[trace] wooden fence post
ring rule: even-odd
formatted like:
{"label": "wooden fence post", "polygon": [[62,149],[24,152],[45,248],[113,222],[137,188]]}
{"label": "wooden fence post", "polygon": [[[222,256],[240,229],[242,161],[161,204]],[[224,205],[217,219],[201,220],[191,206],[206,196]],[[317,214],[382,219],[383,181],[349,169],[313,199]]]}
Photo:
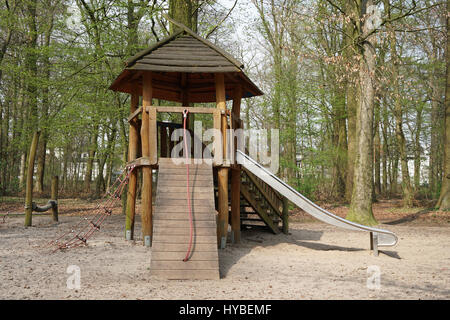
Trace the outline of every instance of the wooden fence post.
{"label": "wooden fence post", "polygon": [[289,232],[289,202],[287,198],[285,197],[283,197],[282,204],[283,205],[282,212],[282,227],[283,233],[288,234]]}
{"label": "wooden fence post", "polygon": [[33,179],[34,167],[36,152],[40,134],[40,129],[34,133],[32,141],[30,148],[28,166],[26,181],[26,187],[25,210],[25,221],[24,225],[27,227],[32,225],[32,201]]}
{"label": "wooden fence post", "polygon": [[55,203],[52,207],[52,211],[53,221],[58,222],[58,202],[57,204],[58,198],[58,192],[59,178],[58,176],[54,176],[52,179],[51,190],[51,200],[53,200],[56,202]]}

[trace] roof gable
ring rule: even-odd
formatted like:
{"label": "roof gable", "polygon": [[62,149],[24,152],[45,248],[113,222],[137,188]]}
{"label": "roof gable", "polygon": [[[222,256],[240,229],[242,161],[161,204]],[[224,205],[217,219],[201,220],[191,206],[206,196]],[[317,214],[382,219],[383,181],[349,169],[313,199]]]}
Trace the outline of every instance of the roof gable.
{"label": "roof gable", "polygon": [[156,44],[132,57],[126,63],[127,69],[132,70],[141,70],[165,72],[186,72],[190,73],[203,72],[240,72],[244,65],[210,42],[198,36],[185,26],[182,30],[164,39]]}

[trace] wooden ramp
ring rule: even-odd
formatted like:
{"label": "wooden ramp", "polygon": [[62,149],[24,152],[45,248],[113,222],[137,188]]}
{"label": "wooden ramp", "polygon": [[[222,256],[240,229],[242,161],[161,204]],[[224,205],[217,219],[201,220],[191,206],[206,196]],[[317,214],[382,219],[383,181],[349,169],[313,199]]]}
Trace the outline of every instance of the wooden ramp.
{"label": "wooden ramp", "polygon": [[214,201],[214,191],[212,166],[204,163],[199,165],[190,164],[189,168],[190,174],[190,191],[191,203],[194,226],[194,233],[190,258],[187,262],[182,261],[185,257],[188,249],[190,236],[190,226],[187,199],[187,172],[185,163],[177,165],[169,158],[159,158],[159,166],[156,201],[153,218],[153,239],[150,271],[152,275],[167,279],[219,279],[219,269],[218,260],[216,215]]}

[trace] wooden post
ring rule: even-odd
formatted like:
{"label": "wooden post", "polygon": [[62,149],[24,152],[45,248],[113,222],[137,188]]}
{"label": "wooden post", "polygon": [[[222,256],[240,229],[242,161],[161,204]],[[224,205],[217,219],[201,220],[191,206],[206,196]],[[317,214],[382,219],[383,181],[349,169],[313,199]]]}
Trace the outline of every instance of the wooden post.
{"label": "wooden post", "polygon": [[168,157],[167,154],[167,126],[163,125],[161,125],[160,128],[160,157]]}
{"label": "wooden post", "polygon": [[[228,194],[228,168],[224,167],[219,167],[218,171],[218,243],[220,248],[225,248],[226,244],[228,228],[229,209]],[[223,73],[217,73],[215,76],[216,98],[216,102],[218,110],[226,110],[225,86]],[[223,150],[223,156],[226,157],[226,135],[227,123],[226,116],[224,113],[221,117],[221,126]]]}
{"label": "wooden post", "polygon": [[171,154],[174,147],[174,141],[171,140],[173,132],[174,132],[174,128],[171,126],[170,125],[169,130],[168,138],[169,144],[168,157],[171,157]]}
{"label": "wooden post", "polygon": [[26,187],[25,210],[25,223],[24,225],[28,227],[32,225],[32,201],[33,179],[34,167],[36,152],[40,134],[39,130],[34,133],[32,141],[30,148],[28,166],[26,181]]}
{"label": "wooden post", "polygon": [[288,234],[289,232],[289,202],[287,198],[285,197],[283,197],[282,204],[283,204],[282,215],[282,229],[283,233]]}
{"label": "wooden post", "polygon": [[[137,176],[137,168],[131,172],[129,179],[127,195],[126,212],[126,225],[125,234],[126,240],[130,240],[134,239],[135,208],[136,202]],[[139,135],[137,123],[134,119],[134,123],[131,124],[129,128],[129,142],[128,161],[132,161],[137,159],[138,153]],[[139,103],[139,94],[135,93],[131,94],[130,115],[137,110]]]}
{"label": "wooden post", "polygon": [[240,194],[240,169],[236,168],[231,170],[231,231],[231,237],[232,243],[239,243],[240,241]]}
{"label": "wooden post", "polygon": [[[231,235],[231,239],[233,243],[240,243],[240,189],[241,169],[239,165],[234,165],[231,174]],[[233,99],[232,114],[239,119],[240,115],[240,110],[242,94],[242,87],[238,86],[235,90]],[[233,137],[232,150],[235,154],[237,145]],[[239,129],[239,125],[237,127],[232,129]],[[234,155],[231,159],[235,159]]]}
{"label": "wooden post", "polygon": [[55,205],[52,206],[52,211],[53,221],[58,222],[58,202],[57,204],[58,198],[58,194],[59,178],[58,176],[54,176],[52,179],[51,190],[51,200],[53,200],[55,201]]}
{"label": "wooden post", "polygon": [[[142,190],[142,212],[141,216],[142,226],[142,233],[145,246],[150,247],[152,239],[152,169],[148,166],[144,166],[142,170],[143,177]],[[150,146],[149,113],[146,108],[152,105],[152,74],[149,72],[144,72],[143,77],[143,107],[141,131],[142,157],[150,157]]]}

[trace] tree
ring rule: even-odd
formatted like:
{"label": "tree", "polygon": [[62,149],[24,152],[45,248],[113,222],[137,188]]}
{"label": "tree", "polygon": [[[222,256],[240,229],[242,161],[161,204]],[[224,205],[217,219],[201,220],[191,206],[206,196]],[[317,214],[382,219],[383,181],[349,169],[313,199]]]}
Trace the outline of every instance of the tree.
{"label": "tree", "polygon": [[359,34],[364,40],[359,46],[360,52],[359,77],[359,104],[356,114],[356,133],[357,139],[353,187],[351,204],[346,219],[366,225],[373,225],[377,224],[372,211],[373,175],[373,135],[372,131],[373,127],[374,105],[376,52],[375,52],[373,31],[374,27],[370,18],[375,13],[368,10],[372,4],[371,0],[361,2],[361,8],[355,7],[354,12],[359,12],[359,16],[362,21],[362,25],[358,28]]}
{"label": "tree", "polygon": [[[450,18],[447,13],[446,22],[446,77],[445,100],[445,116],[444,120],[445,125],[444,156],[444,170],[441,193],[439,199],[436,206],[442,210],[450,210]],[[446,3],[447,9],[448,13],[450,9],[450,0],[447,0]]]}

